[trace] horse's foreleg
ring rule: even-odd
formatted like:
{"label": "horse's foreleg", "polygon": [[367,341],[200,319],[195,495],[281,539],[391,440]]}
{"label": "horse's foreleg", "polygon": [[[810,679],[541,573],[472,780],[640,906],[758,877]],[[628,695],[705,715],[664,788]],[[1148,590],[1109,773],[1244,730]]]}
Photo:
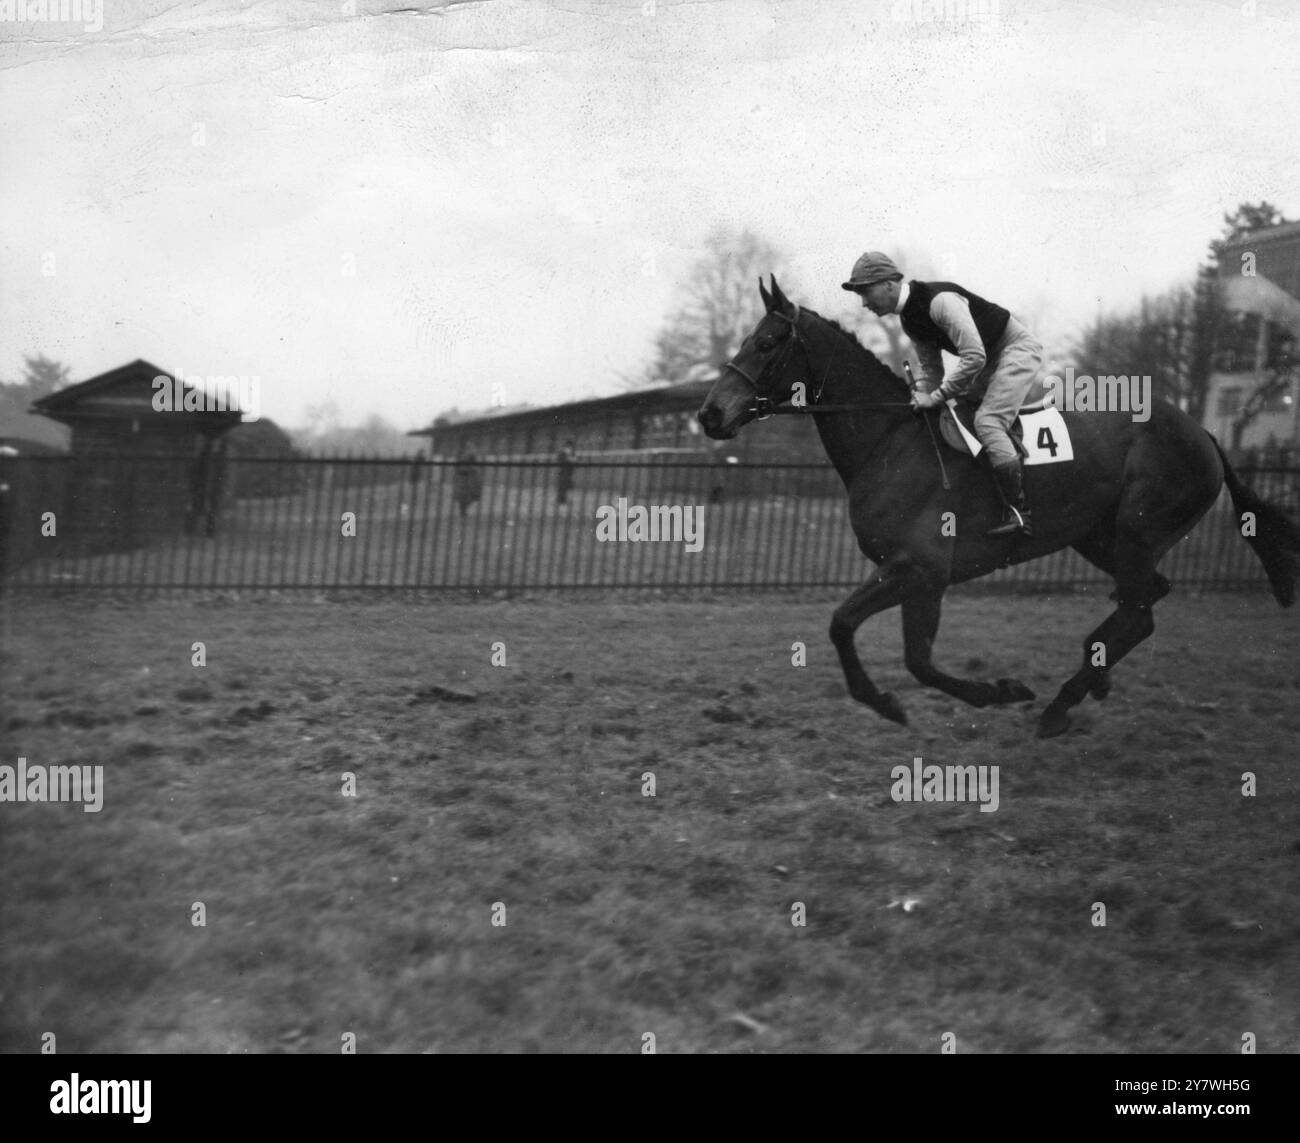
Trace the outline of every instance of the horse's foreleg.
{"label": "horse's foreleg", "polygon": [[855,634],[859,626],[870,616],[904,602],[911,594],[925,587],[924,577],[919,569],[908,561],[883,564],[835,610],[830,626],[830,638],[839,656],[849,691],[854,699],[867,705],[884,717],[904,725],[907,721],[905,712],[892,694],[879,691],[869,678],[856,651]]}
{"label": "horse's foreleg", "polygon": [[907,597],[902,606],[905,663],[908,669],[919,682],[935,688],[975,707],[1032,700],[1036,697],[1031,690],[1015,679],[1000,679],[995,683],[964,679],[949,675],[935,666],[932,659],[932,647],[940,622],[943,588],[922,591]]}

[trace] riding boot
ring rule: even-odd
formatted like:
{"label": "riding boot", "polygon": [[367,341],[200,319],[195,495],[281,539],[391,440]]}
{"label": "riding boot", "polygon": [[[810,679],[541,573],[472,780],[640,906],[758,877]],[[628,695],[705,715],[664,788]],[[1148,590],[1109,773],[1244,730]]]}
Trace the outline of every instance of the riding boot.
{"label": "riding boot", "polygon": [[988,531],[986,535],[992,537],[1012,535],[1018,533],[1032,537],[1031,514],[1027,506],[1023,486],[1021,462],[1017,459],[1013,463],[992,468],[996,485],[1004,505],[1002,522]]}

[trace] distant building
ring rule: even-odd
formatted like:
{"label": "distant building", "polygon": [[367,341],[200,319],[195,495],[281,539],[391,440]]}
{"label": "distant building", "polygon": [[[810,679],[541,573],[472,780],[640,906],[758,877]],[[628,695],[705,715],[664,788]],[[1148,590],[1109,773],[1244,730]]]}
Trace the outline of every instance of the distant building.
{"label": "distant building", "polygon": [[[1264,380],[1296,360],[1300,337],[1300,222],[1292,222],[1249,233],[1226,247],[1220,263],[1220,278],[1228,308],[1249,317],[1226,343],[1218,347],[1216,371],[1211,374],[1204,426],[1226,444],[1233,443],[1233,423],[1252,394],[1258,391]],[[1243,449],[1300,447],[1300,370],[1291,367],[1289,379],[1267,400],[1259,414],[1242,431],[1238,446]]]}
{"label": "distant building", "polygon": [[[241,411],[205,392],[198,401],[179,402],[164,400],[184,391],[167,372],[143,360],[138,360],[34,401],[31,411],[67,426],[71,430],[69,466],[64,469],[56,492],[52,476],[43,510],[56,512],[64,552],[133,548],[157,536],[199,530],[212,534],[221,502],[225,434],[241,422]],[[155,384],[162,377],[170,387]]]}
{"label": "distant building", "polygon": [[723,453],[741,460],[824,463],[826,459],[812,422],[789,416],[776,417],[757,427],[750,427],[733,441],[713,442],[704,436],[695,418],[713,382],[710,378],[542,408],[497,412],[455,421],[436,419],[430,427],[413,431],[410,435],[429,438],[431,456],[453,460],[467,446],[480,459],[528,457],[553,460],[566,442],[572,442],[577,455],[645,453],[675,451],[708,459]]}

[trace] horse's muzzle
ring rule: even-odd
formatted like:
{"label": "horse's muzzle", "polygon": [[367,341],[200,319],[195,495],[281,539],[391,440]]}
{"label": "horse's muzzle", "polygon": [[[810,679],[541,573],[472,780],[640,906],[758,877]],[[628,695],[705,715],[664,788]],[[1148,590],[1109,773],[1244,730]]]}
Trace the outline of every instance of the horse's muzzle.
{"label": "horse's muzzle", "polygon": [[723,428],[724,420],[724,412],[716,405],[707,402],[697,414],[697,418],[705,435],[714,440],[722,440],[731,439],[736,436],[737,429],[733,427],[728,430]]}

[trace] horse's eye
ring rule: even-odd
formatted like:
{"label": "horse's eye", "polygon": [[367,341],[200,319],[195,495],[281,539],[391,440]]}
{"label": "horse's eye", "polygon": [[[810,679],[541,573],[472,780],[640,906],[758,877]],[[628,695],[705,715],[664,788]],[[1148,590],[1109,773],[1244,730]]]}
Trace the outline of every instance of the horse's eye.
{"label": "horse's eye", "polygon": [[775,346],[775,339],[769,336],[761,339],[758,344],[758,347],[761,352],[768,352]]}

